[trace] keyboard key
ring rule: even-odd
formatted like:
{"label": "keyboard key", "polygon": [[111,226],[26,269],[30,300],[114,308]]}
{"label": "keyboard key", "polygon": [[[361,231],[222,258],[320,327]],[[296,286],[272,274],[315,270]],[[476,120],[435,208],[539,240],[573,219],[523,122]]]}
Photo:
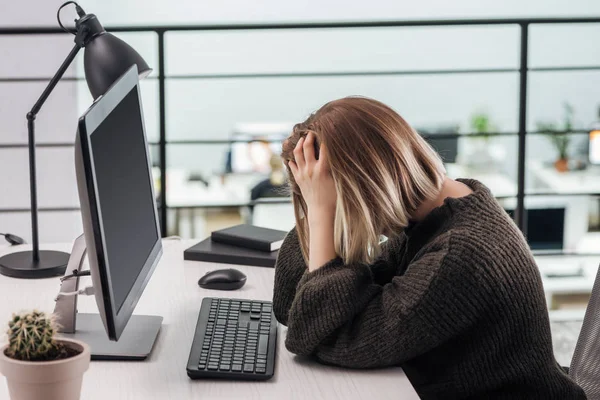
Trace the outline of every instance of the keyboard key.
{"label": "keyboard key", "polygon": [[229,364],[220,364],[219,366],[219,370],[224,371],[229,371],[231,369],[231,365]]}
{"label": "keyboard key", "polygon": [[269,336],[267,335],[260,335],[258,350],[258,353],[261,354],[267,354],[268,344]]}
{"label": "keyboard key", "polygon": [[254,368],[254,364],[249,363],[245,363],[247,364],[244,364],[244,372],[253,372]]}
{"label": "keyboard key", "polygon": [[242,364],[233,364],[231,370],[231,371],[236,372],[241,372],[242,370]]}
{"label": "keyboard key", "polygon": [[257,365],[256,372],[256,373],[260,373],[262,374],[266,373],[266,368],[264,367],[258,367]]}
{"label": "keyboard key", "polygon": [[204,363],[202,363],[198,365],[198,369],[204,370],[206,368],[206,364]]}
{"label": "keyboard key", "polygon": [[218,370],[218,364],[208,364],[208,370]]}

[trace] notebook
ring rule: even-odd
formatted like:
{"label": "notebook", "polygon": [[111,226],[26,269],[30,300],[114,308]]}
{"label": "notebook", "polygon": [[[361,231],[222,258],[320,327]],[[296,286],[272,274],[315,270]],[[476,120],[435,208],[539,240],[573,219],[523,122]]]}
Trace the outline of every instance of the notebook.
{"label": "notebook", "polygon": [[192,261],[203,261],[207,262],[231,264],[267,267],[274,267],[278,254],[278,250],[271,252],[267,252],[259,251],[212,241],[210,237],[203,241],[189,248],[184,251],[184,259]]}
{"label": "notebook", "polygon": [[213,241],[265,252],[271,252],[279,249],[287,233],[287,232],[244,224],[239,225],[212,232],[211,237]]}

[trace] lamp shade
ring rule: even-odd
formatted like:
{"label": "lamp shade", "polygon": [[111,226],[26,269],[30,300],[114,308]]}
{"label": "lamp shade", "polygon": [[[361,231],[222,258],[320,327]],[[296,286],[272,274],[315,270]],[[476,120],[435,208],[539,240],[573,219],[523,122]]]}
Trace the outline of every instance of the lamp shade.
{"label": "lamp shade", "polygon": [[138,52],[122,40],[105,31],[93,37],[85,46],[84,63],[85,78],[90,91],[94,99],[96,99],[107,91],[113,83],[119,79],[133,64],[136,64],[139,72],[140,79],[146,77],[152,70]]}

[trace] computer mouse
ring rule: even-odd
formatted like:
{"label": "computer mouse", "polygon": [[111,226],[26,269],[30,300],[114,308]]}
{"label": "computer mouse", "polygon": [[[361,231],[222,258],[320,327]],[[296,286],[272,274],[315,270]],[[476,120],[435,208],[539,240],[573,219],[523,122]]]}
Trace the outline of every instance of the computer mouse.
{"label": "computer mouse", "polygon": [[221,269],[208,272],[198,281],[199,286],[206,289],[219,290],[237,290],[244,286],[247,278],[245,274],[235,269]]}

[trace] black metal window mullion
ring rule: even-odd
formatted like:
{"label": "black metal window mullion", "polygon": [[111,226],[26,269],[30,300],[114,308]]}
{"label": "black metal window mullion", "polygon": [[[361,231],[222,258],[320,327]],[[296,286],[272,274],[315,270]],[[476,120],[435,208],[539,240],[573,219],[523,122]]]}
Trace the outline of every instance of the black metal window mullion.
{"label": "black metal window mullion", "polygon": [[525,166],[527,123],[527,89],[528,67],[528,40],[529,24],[525,22],[520,24],[520,57],[519,80],[519,116],[518,139],[517,179],[517,206],[515,210],[515,221],[517,225],[526,236],[527,232],[524,200],[525,196]]}
{"label": "black metal window mullion", "polygon": [[161,236],[167,237],[168,218],[167,205],[167,180],[166,165],[167,161],[166,150],[166,108],[165,85],[165,78],[166,74],[165,67],[165,47],[164,42],[165,30],[159,29],[156,32],[158,36],[158,62],[159,106],[159,148],[160,170],[160,216]]}

